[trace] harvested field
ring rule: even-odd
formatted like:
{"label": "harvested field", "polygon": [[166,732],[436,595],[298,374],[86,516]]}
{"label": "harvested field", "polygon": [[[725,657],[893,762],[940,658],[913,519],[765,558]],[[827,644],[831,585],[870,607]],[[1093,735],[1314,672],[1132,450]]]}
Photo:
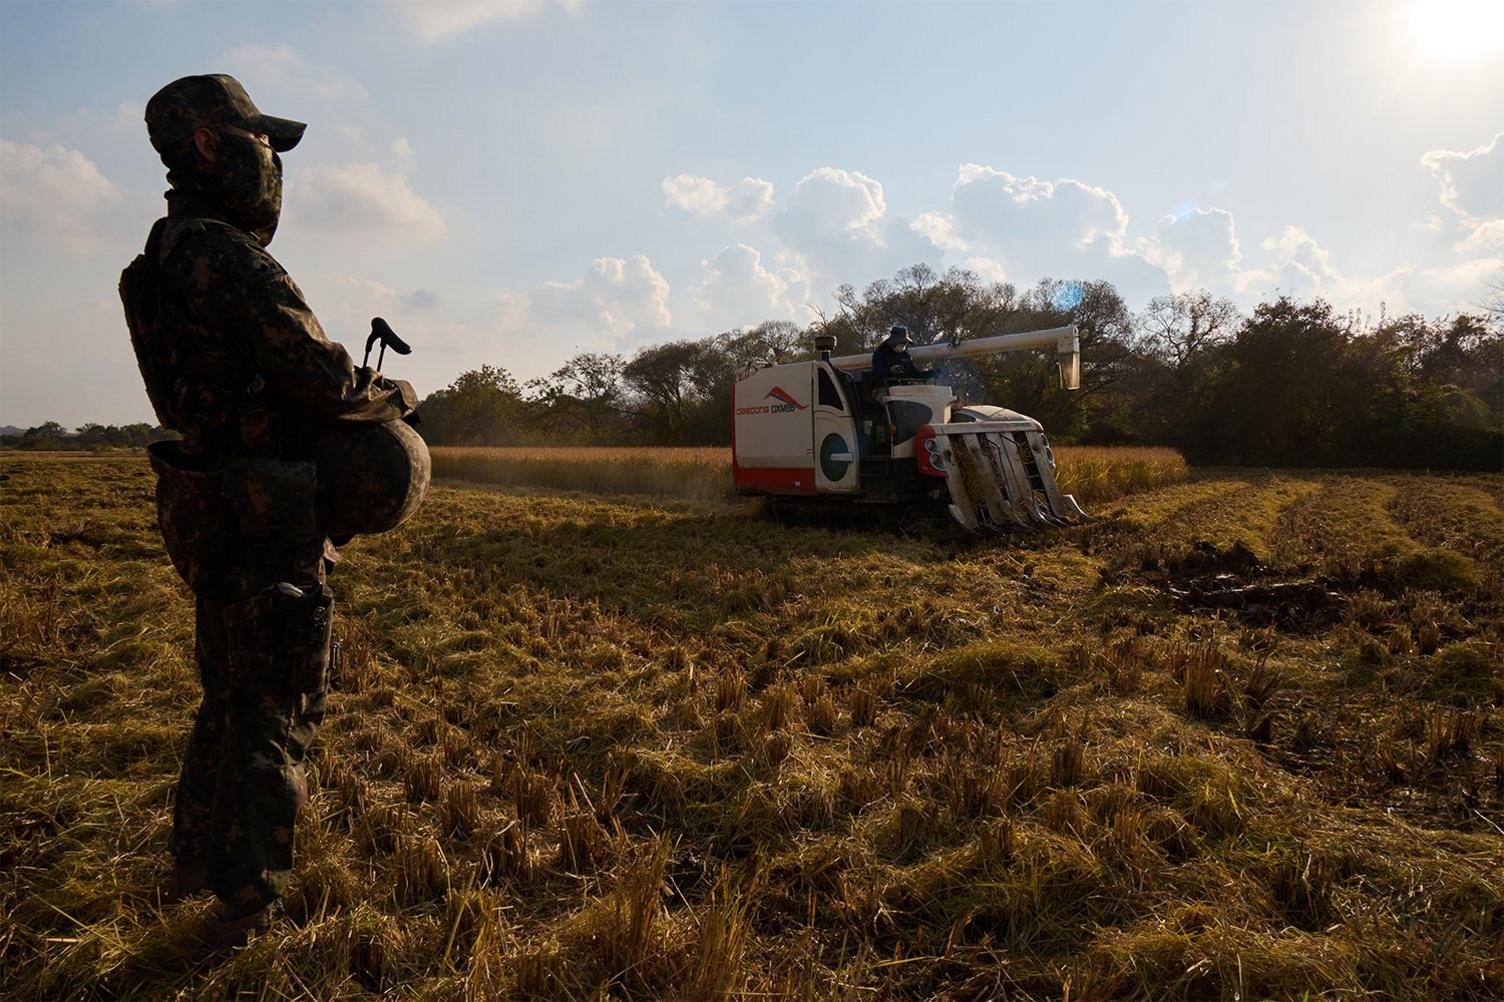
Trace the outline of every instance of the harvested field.
{"label": "harvested field", "polygon": [[151,473],[139,457],[81,461],[4,456],[0,471],[0,993],[10,997],[217,997],[626,998],[1461,998],[1504,996],[1504,525],[1499,478],[1314,472],[1211,471],[1100,505],[1101,523],[1022,539],[963,545],[768,523],[740,505],[445,484],[401,532],[349,546],[334,575],[345,660],[316,758],[317,783],[298,830],[299,864],[286,921],[228,962],[197,972],[213,922],[211,900],[160,905],[171,791],[196,695],[189,602],[154,538]]}
{"label": "harvested field", "polygon": [[[544,487],[601,494],[636,494],[698,500],[726,499],[731,487],[731,450],[722,448],[551,447],[444,447],[433,449],[434,476],[496,485]],[[1188,474],[1188,466],[1178,452],[1164,448],[1116,448],[1065,446],[1056,448],[1061,489],[1085,503],[1114,499],[1128,493],[1183,482]]]}

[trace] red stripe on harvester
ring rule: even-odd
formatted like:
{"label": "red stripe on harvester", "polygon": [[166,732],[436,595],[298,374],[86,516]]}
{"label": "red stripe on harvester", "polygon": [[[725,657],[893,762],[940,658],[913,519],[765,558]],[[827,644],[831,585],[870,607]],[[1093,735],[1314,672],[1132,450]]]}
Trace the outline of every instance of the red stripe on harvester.
{"label": "red stripe on harvester", "polygon": [[814,468],[760,468],[739,466],[734,469],[735,482],[737,487],[789,493],[816,494]]}

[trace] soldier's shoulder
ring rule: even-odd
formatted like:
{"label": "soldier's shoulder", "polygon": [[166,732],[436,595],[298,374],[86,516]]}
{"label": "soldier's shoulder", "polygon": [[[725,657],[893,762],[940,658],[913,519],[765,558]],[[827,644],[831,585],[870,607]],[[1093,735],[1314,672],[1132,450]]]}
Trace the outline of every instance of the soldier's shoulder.
{"label": "soldier's shoulder", "polygon": [[170,271],[183,269],[201,273],[206,270],[220,274],[234,274],[246,280],[273,280],[286,273],[255,236],[223,221],[207,217],[190,216],[182,218],[169,217],[162,233],[161,258],[163,266]]}

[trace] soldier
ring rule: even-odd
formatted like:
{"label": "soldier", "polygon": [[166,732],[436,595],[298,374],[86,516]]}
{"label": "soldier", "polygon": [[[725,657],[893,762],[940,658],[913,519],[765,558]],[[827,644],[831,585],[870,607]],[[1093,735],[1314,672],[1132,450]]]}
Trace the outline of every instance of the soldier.
{"label": "soldier", "polygon": [[[153,446],[159,522],[167,552],[196,597],[196,656],[203,692],[177,787],[170,851],[175,858],[173,899],[210,888],[221,901],[217,946],[238,947],[275,917],[292,869],[294,820],[307,795],[303,760],[323,718],[331,661],[333,596],[324,579],[336,557],[319,482],[318,450],[332,428],[381,428],[413,458],[415,434],[399,422],[417,406],[412,386],[355,365],[343,347],[328,340],[297,286],[265,248],[276,229],[281,210],[282,153],[294,148],[306,125],[261,114],[234,77],[206,74],[178,79],[157,92],[144,110],[150,141],[168,169],[167,215],[153,226],[144,251],[122,276],[121,291],[133,343],[151,401],[162,424],[183,434],[182,441]],[[427,486],[427,450],[408,472]]]}

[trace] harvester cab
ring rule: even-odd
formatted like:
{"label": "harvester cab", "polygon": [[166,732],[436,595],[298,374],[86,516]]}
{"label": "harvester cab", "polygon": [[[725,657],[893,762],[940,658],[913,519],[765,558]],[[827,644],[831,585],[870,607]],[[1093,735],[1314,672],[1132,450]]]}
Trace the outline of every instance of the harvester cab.
{"label": "harvester cab", "polygon": [[[1058,491],[1054,458],[1040,423],[1006,408],[984,405],[962,406],[941,376],[874,382],[868,355],[830,357],[836,340],[826,335],[816,337],[818,360],[754,365],[737,375],[733,390],[733,476],[738,494],[941,508],[959,525],[978,534],[1062,526],[1088,519],[1071,495]],[[1009,351],[1053,347],[1059,352],[1062,383],[1068,390],[1079,387],[1079,338],[1075,325],[1048,330],[913,347],[909,353],[916,365],[953,358],[986,356]]]}

